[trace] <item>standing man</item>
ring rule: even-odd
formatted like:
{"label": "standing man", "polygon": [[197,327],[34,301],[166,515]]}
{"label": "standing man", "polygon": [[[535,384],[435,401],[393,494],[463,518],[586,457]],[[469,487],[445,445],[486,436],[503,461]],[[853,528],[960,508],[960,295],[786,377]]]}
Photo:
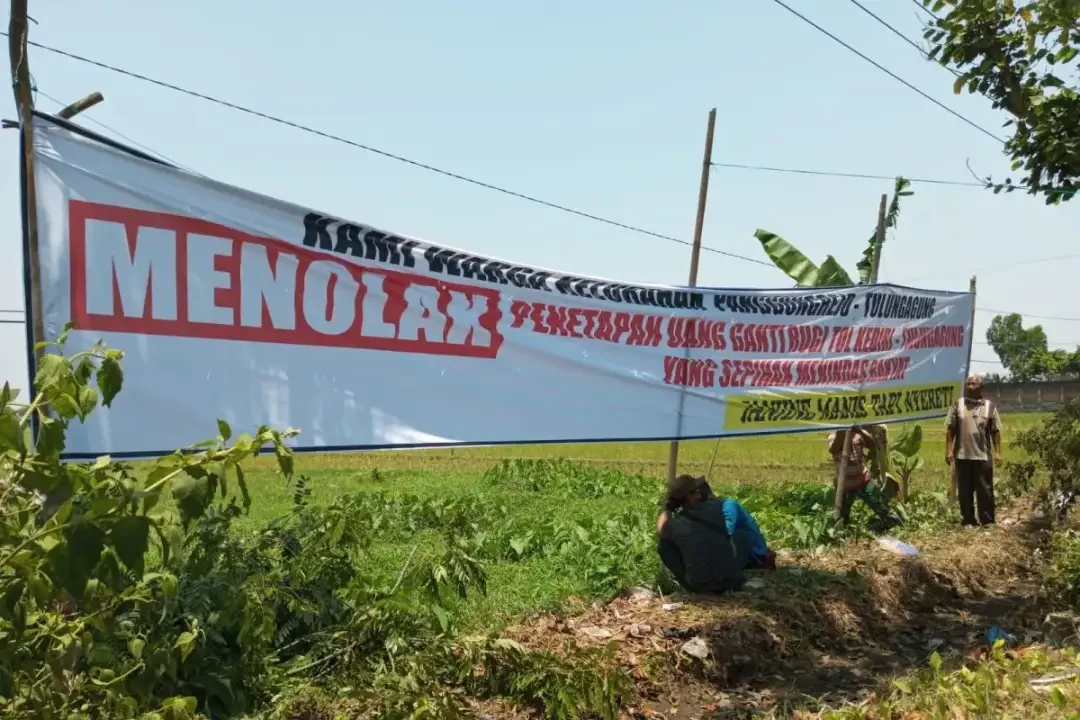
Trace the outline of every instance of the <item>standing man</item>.
{"label": "standing man", "polygon": [[[964,526],[990,525],[995,523],[995,499],[993,485],[994,465],[1000,466],[1002,461],[1001,451],[1000,422],[996,406],[982,397],[982,380],[975,375],[966,380],[964,397],[951,407],[946,422],[946,463],[955,466],[958,497]],[[993,459],[991,459],[991,444],[993,448]]]}

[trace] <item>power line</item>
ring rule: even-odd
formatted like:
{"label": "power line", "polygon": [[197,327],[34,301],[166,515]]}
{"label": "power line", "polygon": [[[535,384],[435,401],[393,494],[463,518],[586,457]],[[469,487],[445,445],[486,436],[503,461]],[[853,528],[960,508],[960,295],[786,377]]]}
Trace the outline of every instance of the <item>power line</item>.
{"label": "power line", "polygon": [[[209,102],[285,126],[356,148],[447,177],[546,207],[629,231],[691,247],[692,242],[620,222],[466,176],[339,136],[279,117],[132,71],[29,40],[29,45],[55,54]],[[767,267],[774,268],[772,263],[702,245],[701,250]],[[7,36],[7,32],[0,32],[0,35]]]}
{"label": "power line", "polygon": [[[1080,347],[1080,342],[1056,341],[1056,342],[1046,342],[1047,347],[1056,346],[1060,348],[1073,347]],[[1009,342],[1003,343],[1011,347],[1040,346],[1044,344],[1040,342],[1026,341],[1020,342]],[[973,341],[973,344],[988,346],[992,346],[991,343],[984,341]]]}
{"label": "power line", "polygon": [[1011,262],[971,269],[964,271],[951,271],[939,272],[931,274],[909,277],[909,281],[962,273],[967,274],[975,274],[994,270],[1005,269],[1011,269],[1020,266],[1036,264],[1040,264],[1046,262],[1057,261],[1080,258],[1080,253],[1073,253],[1069,254],[1044,257],[1027,260],[1018,260]]}
{"label": "power line", "polygon": [[877,68],[919,95],[975,129],[1004,145],[1004,140],[931,96],[885,67],[791,7],[782,0],[772,0],[772,1],[856,55]]}
{"label": "power line", "polygon": [[[864,5],[858,0],[848,0],[853,4],[906,43],[918,51],[925,61],[930,59],[926,51],[916,42],[911,39]],[[956,77],[960,77],[960,73],[954,69],[946,66],[942,66]]]}
{"label": "power line", "polygon": [[1016,314],[1028,318],[1062,321],[1080,322],[1080,318],[1076,317],[1072,317],[1050,316],[1014,311],[1001,310],[983,307],[975,309],[979,312],[998,314],[1003,315]]}
{"label": "power line", "polygon": [[921,0],[911,0],[918,8],[928,15],[936,20],[940,19],[931,9],[927,8]]}
{"label": "power line", "polygon": [[[911,177],[904,175],[883,175],[877,174],[809,169],[719,162],[711,162],[711,167],[756,171],[772,172],[813,176],[852,179],[895,181],[898,176],[913,183],[948,186],[973,187],[985,189],[995,187],[991,184],[982,182]],[[1076,193],[1076,189],[1054,188],[1040,188],[1039,192],[1048,194],[1061,193]],[[1031,190],[1027,186],[1015,185],[1011,189],[1026,191]]]}
{"label": "power line", "polygon": [[[151,154],[160,158],[171,164],[194,173],[195,172],[181,165],[167,156],[133,139],[129,136],[118,130],[100,121],[89,115],[84,115],[79,118],[84,118],[88,121],[112,133],[128,142],[128,143],[144,150]],[[66,104],[38,88],[37,92],[41,95],[62,107],[66,107]]]}
{"label": "power line", "polygon": [[[734,163],[712,162],[710,166],[722,168],[771,172],[854,179],[879,180],[895,181],[898,175],[882,175],[863,173],[818,170],[772,166],[753,165]],[[985,188],[984,184],[978,182],[924,178],[915,178],[902,175],[899,176],[913,183],[975,187]]]}

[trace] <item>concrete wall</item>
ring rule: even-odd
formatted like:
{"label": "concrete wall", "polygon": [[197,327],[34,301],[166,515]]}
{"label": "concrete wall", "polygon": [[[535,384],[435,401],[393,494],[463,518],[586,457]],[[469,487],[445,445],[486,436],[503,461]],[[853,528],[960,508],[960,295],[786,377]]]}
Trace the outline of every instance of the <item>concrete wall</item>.
{"label": "concrete wall", "polygon": [[1051,382],[988,384],[984,387],[984,396],[996,403],[1002,412],[1047,412],[1056,410],[1069,400],[1080,397],[1080,381],[1057,381]]}

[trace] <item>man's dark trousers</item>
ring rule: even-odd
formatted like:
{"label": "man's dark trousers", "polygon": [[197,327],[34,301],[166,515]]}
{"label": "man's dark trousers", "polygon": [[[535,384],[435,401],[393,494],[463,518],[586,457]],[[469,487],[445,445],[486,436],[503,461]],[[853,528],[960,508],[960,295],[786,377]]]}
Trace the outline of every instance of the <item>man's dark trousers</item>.
{"label": "man's dark trousers", "polygon": [[[993,461],[956,459],[957,489],[963,525],[970,526],[995,524],[995,501],[993,483]],[[976,505],[979,513],[976,519]]]}

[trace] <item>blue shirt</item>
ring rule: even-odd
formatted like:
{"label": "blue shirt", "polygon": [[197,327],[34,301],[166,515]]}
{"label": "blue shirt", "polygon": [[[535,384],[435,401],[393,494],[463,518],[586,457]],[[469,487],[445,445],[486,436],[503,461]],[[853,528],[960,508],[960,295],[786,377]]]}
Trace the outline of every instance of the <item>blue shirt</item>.
{"label": "blue shirt", "polygon": [[736,500],[726,497],[723,501],[723,511],[726,525],[729,535],[740,529],[744,532],[748,542],[748,551],[750,558],[762,564],[766,561],[768,550],[766,542],[755,520]]}

